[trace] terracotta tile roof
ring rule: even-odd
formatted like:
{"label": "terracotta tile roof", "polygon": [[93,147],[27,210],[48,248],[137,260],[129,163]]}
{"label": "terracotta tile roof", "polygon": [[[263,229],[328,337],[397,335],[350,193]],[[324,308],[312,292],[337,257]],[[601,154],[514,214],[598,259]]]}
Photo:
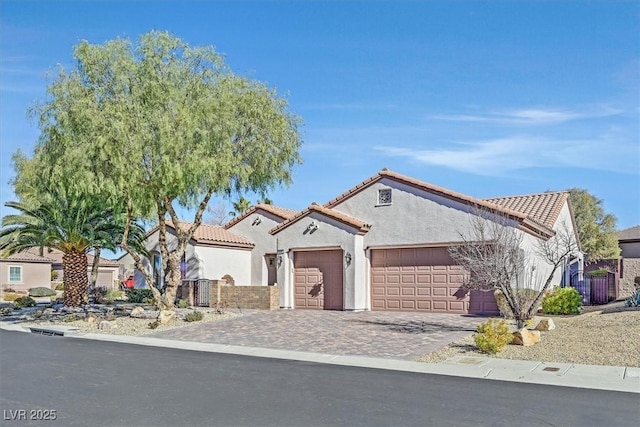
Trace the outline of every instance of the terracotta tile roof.
{"label": "terracotta tile roof", "polygon": [[363,221],[345,214],[318,204],[314,202],[310,206],[293,217],[286,220],[277,226],[270,230],[270,234],[274,234],[280,231],[307,216],[312,212],[316,212],[352,227],[358,230],[358,234],[364,234],[369,231],[371,225],[367,224]]}
{"label": "terracotta tile roof", "polygon": [[502,207],[521,212],[530,218],[549,228],[553,228],[559,216],[562,209],[569,197],[569,192],[565,191],[559,192],[550,192],[537,194],[503,197],[484,199],[484,200],[498,205]]}
{"label": "terracotta tile roof", "polygon": [[[44,252],[46,257],[51,259],[54,264],[63,264],[63,252],[57,249],[51,248],[44,248]],[[119,266],[119,262],[100,257],[99,266],[112,266],[114,267]],[[32,248],[26,251],[37,256],[39,253],[39,248]],[[94,256],[90,254],[87,254],[87,261],[89,265],[92,265],[94,258]]]}
{"label": "terracotta tile roof", "polygon": [[227,222],[223,227],[227,229],[238,223],[248,216],[260,209],[267,212],[272,214],[284,220],[288,219],[298,214],[298,211],[292,210],[293,209],[284,208],[268,204],[264,204],[260,203],[251,207],[238,216]]}
{"label": "terracotta tile roof", "polygon": [[549,237],[555,233],[548,226],[522,212],[484,200],[469,196],[394,172],[384,168],[383,170],[330,201],[323,205],[327,208],[333,208],[346,199],[354,195],[367,188],[373,184],[385,178],[408,185],[412,187],[451,199],[467,205],[473,206],[500,213],[505,215],[512,219],[518,221],[523,229],[533,234]]}
{"label": "terracotta tile roof", "polygon": [[52,263],[56,262],[53,259],[46,257],[27,251],[24,251],[19,253],[11,255],[5,258],[4,256],[0,257],[0,261],[28,262],[43,263]]}
{"label": "terracotta tile roof", "polygon": [[[252,248],[255,246],[253,242],[226,229],[225,227],[221,226],[206,224],[201,224],[196,230],[192,238],[199,244],[217,244],[225,246],[229,246],[247,248]],[[181,222],[181,228],[185,229],[190,227],[193,223],[189,222]],[[166,225],[171,228],[175,228],[171,222],[167,220]],[[151,234],[157,230],[158,225],[147,234]]]}
{"label": "terracotta tile roof", "polygon": [[619,241],[640,241],[640,225],[638,225],[619,231],[617,234]]}

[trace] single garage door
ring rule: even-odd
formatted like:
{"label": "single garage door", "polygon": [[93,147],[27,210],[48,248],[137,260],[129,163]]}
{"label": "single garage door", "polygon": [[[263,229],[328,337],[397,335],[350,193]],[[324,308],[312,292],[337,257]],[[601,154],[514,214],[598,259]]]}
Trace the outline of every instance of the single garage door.
{"label": "single garage door", "polygon": [[343,310],[343,273],[342,250],[325,250],[321,251],[303,251],[294,253],[294,292],[295,308],[303,308],[337,310]]}
{"label": "single garage door", "polygon": [[464,270],[453,261],[446,247],[380,249],[371,251],[371,282],[372,310],[415,311],[440,312],[463,314],[496,314],[498,309],[492,292],[473,291],[467,294],[460,289],[464,279]]}

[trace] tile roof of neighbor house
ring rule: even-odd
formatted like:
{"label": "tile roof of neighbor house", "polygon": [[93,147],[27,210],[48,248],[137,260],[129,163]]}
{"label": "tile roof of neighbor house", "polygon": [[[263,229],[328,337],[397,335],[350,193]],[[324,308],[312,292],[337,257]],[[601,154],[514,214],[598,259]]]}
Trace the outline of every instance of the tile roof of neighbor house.
{"label": "tile roof of neighbor house", "polygon": [[484,199],[484,200],[506,208],[521,212],[533,219],[552,229],[559,216],[562,209],[569,197],[569,192],[564,191],[558,192],[551,192],[536,194],[513,196]]}
{"label": "tile roof of neighbor house", "polygon": [[631,227],[622,230],[617,233],[618,240],[621,241],[631,242],[636,241],[640,241],[640,225],[635,226]]}
{"label": "tile roof of neighbor house", "polygon": [[[206,224],[201,224],[196,230],[193,236],[193,240],[200,244],[215,244],[225,246],[229,246],[247,248],[252,248],[256,245],[249,240],[230,231],[221,226]],[[188,222],[182,222],[180,227],[185,228],[189,227],[194,223]],[[160,227],[156,226],[146,234],[149,235],[156,231]],[[166,225],[171,228],[175,229],[173,225],[170,221],[166,221]]]}
{"label": "tile roof of neighbor house", "polygon": [[283,222],[270,230],[270,234],[274,234],[293,224],[313,212],[317,212],[323,215],[355,228],[358,229],[358,234],[364,234],[369,231],[371,225],[367,224],[363,221],[345,214],[326,207],[313,202],[309,207]]}
{"label": "tile roof of neighbor house", "polygon": [[344,193],[324,204],[324,207],[330,208],[334,207],[346,199],[358,193],[373,184],[385,178],[408,185],[412,187],[451,199],[471,206],[475,206],[504,214],[513,219],[517,220],[524,229],[534,234],[549,237],[555,234],[552,228],[523,212],[485,200],[479,199],[403,175],[389,170],[385,168],[375,175],[358,184]]}
{"label": "tile roof of neighbor house", "polygon": [[26,262],[45,263],[52,263],[56,262],[53,259],[35,254],[28,251],[22,251],[24,252],[17,253],[9,256],[5,258],[4,256],[0,258],[0,261]]}
{"label": "tile roof of neighbor house", "polygon": [[298,214],[298,211],[293,210],[272,205],[260,203],[251,207],[243,212],[238,216],[232,219],[223,226],[227,229],[238,223],[248,216],[260,209],[267,212],[272,214],[284,220],[288,219]]}
{"label": "tile roof of neighbor house", "polygon": [[[44,252],[46,256],[51,259],[53,264],[63,264],[63,252],[57,249],[44,247]],[[104,266],[102,267],[111,266],[115,267],[119,266],[119,262],[100,257],[99,266]],[[39,248],[32,248],[26,251],[37,256],[39,253]],[[94,256],[90,254],[87,254],[87,261],[89,265],[92,265],[94,258]]]}

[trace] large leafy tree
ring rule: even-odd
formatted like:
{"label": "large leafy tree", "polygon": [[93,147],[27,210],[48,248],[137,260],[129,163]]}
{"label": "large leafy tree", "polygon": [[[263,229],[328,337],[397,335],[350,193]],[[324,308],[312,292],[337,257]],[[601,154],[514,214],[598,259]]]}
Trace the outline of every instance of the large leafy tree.
{"label": "large leafy tree", "polygon": [[587,261],[593,261],[601,259],[614,259],[620,257],[620,251],[617,238],[616,231],[617,218],[612,214],[605,212],[602,200],[591,194],[586,189],[574,188],[569,191],[582,251],[585,252]]}
{"label": "large leafy tree", "polygon": [[[85,191],[97,191],[114,206],[125,210],[130,225],[137,218],[155,221],[159,226],[159,244],[166,285],[162,292],[155,288],[153,275],[139,252],[127,244],[127,227],[123,236],[122,247],[130,253],[162,308],[172,308],[180,277],[180,262],[188,242],[202,222],[202,216],[212,195],[247,190],[263,194],[273,187],[291,182],[292,168],[301,161],[298,152],[301,142],[298,130],[299,119],[289,112],[286,101],[262,83],[237,76],[226,67],[222,57],[211,47],[192,47],[168,33],[154,31],[141,36],[137,44],[122,38],[98,45],[82,42],[74,48],[75,67],[70,70],[61,69],[48,88],[49,98],[32,110],[39,121],[41,135],[35,153],[41,172],[53,178],[73,172],[78,178],[74,181]],[[191,222],[182,222],[176,209],[180,206],[190,209],[195,213]],[[171,221],[176,231],[174,240],[168,242],[166,221]]]}
{"label": "large leafy tree", "polygon": [[[0,249],[5,257],[32,248],[52,247],[63,252],[63,280],[65,284],[64,303],[69,306],[79,306],[88,302],[87,252],[95,247],[115,250],[122,238],[126,217],[114,214],[113,209],[105,208],[94,198],[84,196],[80,197],[64,186],[50,188],[48,192],[39,192],[40,201],[7,202],[6,206],[17,211],[2,218],[2,228],[0,232]],[[129,245],[141,249],[145,231],[136,223],[131,223],[128,239]]]}

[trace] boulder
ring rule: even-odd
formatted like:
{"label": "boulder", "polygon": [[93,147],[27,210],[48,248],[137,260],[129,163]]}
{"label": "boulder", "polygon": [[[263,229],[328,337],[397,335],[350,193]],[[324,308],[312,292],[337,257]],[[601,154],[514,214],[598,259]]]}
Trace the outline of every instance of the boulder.
{"label": "boulder", "polygon": [[138,306],[138,307],[133,308],[133,309],[130,314],[131,317],[144,317],[140,315],[145,311],[143,307]]}
{"label": "boulder", "polygon": [[93,315],[89,315],[84,319],[87,323],[92,324],[97,323],[99,319],[95,316]]}
{"label": "boulder", "polygon": [[514,337],[511,344],[518,345],[527,346],[531,346],[535,344],[541,340],[540,335],[540,331],[534,330],[530,330],[523,328],[513,333]]}
{"label": "boulder", "polygon": [[159,314],[157,320],[161,323],[159,324],[163,324],[167,323],[172,320],[176,317],[176,312],[172,310],[161,310]]}
{"label": "boulder", "polygon": [[99,323],[98,328],[98,329],[103,330],[108,330],[117,328],[117,325],[114,323],[109,321],[103,320]]}
{"label": "boulder", "polygon": [[546,331],[553,330],[555,329],[555,325],[552,319],[548,318],[544,318],[540,320],[540,321],[534,329],[537,331]]}

